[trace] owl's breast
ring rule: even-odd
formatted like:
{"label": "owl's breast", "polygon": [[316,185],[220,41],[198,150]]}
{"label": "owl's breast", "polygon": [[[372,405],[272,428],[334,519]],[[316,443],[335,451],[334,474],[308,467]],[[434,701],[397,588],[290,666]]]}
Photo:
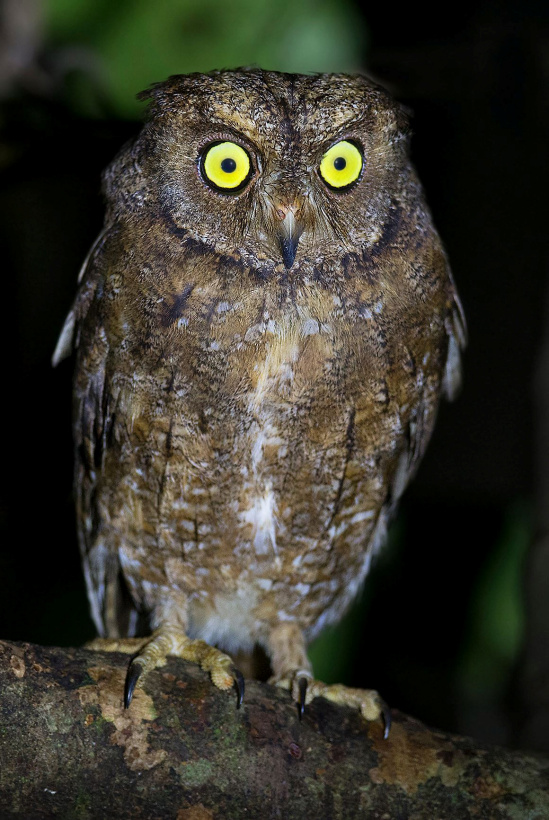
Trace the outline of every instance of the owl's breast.
{"label": "owl's breast", "polygon": [[254,293],[201,293],[199,287],[183,289],[181,298],[156,298],[152,342],[135,361],[123,406],[125,446],[112,459],[122,479],[117,507],[108,514],[114,526],[122,527],[129,508],[137,531],[128,533],[125,570],[128,575],[139,552],[154,556],[147,569],[155,584],[180,588],[199,599],[223,594],[256,601],[263,619],[291,617],[298,607],[303,617],[310,606],[310,623],[329,610],[334,599],[352,595],[366,571],[371,550],[380,539],[385,523],[382,511],[409,435],[409,428],[430,378],[434,412],[441,365],[429,352],[427,340],[416,328],[444,329],[435,310],[426,324],[411,312],[403,325],[393,322],[380,296],[350,306],[336,293],[311,289],[284,299],[258,288]]}
{"label": "owl's breast", "polygon": [[[194,354],[194,375],[184,399],[172,411],[176,417],[195,420],[193,432],[178,443],[188,462],[201,467],[192,474],[192,490],[181,489],[184,499],[203,491],[206,499],[214,499],[206,515],[210,533],[217,531],[216,543],[225,542],[246,566],[267,561],[273,569],[291,566],[303,576],[307,562],[324,561],[336,534],[340,541],[344,530],[359,526],[365,538],[369,527],[373,527],[380,502],[387,452],[392,453],[402,429],[398,396],[389,397],[379,353],[373,353],[377,341],[367,340],[367,334],[332,316],[317,317],[305,306],[286,311],[264,310],[261,321],[249,326],[245,334],[227,339],[227,333],[212,333],[204,341],[199,355]],[[356,493],[359,478],[368,476],[368,490]],[[335,519],[344,507],[348,511],[346,524]],[[302,567],[297,560],[310,553]],[[324,567],[329,574],[333,565]],[[324,555],[317,549],[321,543]]]}
{"label": "owl's breast", "polygon": [[346,408],[344,400],[331,383],[331,363],[336,355],[333,329],[307,315],[296,318],[272,320],[265,333],[263,345],[251,358],[247,368],[247,388],[239,399],[239,414],[244,424],[235,436],[233,456],[240,461],[239,514],[243,539],[251,544],[256,555],[271,555],[278,559],[280,550],[294,549],[299,539],[316,539],[320,536],[322,513],[328,513],[330,489],[345,451]]}

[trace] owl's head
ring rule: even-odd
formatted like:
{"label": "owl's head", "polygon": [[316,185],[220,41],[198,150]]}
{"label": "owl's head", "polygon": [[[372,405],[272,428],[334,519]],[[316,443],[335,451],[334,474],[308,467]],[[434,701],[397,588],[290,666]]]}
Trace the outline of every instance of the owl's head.
{"label": "owl's head", "polygon": [[122,197],[108,182],[119,174],[106,172],[106,186],[111,208],[146,207],[168,223],[170,229],[220,253],[238,257],[247,265],[263,272],[290,269],[372,245],[379,239],[392,203],[409,184],[406,115],[382,88],[361,76],[335,75],[297,75],[245,69],[175,76],[143,93],[140,97],[150,100],[149,119],[130,152],[112,168],[137,177],[132,185],[140,196]]}

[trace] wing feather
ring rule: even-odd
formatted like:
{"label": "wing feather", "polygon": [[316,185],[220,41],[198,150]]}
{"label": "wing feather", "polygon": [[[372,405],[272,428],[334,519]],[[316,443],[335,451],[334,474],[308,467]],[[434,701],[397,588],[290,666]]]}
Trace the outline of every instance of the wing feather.
{"label": "wing feather", "polygon": [[[420,394],[413,418],[409,422],[407,434],[407,444],[398,461],[391,485],[388,500],[389,508],[393,510],[407,485],[415,473],[429,441],[434,423],[433,402],[427,399],[424,392]],[[448,341],[446,359],[443,372],[442,385],[444,395],[451,401],[457,396],[461,385],[461,354],[467,344],[467,330],[463,308],[450,276],[450,294],[449,309],[444,321]]]}
{"label": "wing feather", "polygon": [[[53,358],[53,365],[57,364],[75,350],[79,359],[74,394],[75,489],[79,540],[88,595],[93,620],[100,635],[114,637],[134,634],[137,621],[137,614],[124,581],[117,548],[102,533],[99,492],[105,456],[109,446],[109,434],[116,409],[116,400],[107,371],[109,344],[98,306],[107,270],[105,251],[111,231],[106,227],[95,241],[79,273],[79,289],[73,306],[70,310],[60,335]],[[93,334],[86,331],[86,319],[93,310]]]}

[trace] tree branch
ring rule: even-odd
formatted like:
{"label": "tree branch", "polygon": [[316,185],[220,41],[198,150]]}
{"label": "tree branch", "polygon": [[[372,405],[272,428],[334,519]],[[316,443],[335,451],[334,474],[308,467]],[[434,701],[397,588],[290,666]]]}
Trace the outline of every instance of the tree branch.
{"label": "tree branch", "polygon": [[236,711],[236,694],[219,692],[199,668],[175,659],[148,676],[144,689],[137,689],[130,709],[122,709],[122,695],[128,656],[81,649],[48,648],[29,644],[0,642],[0,816],[4,818],[66,817],[77,818],[171,818],[189,820],[278,817],[352,820],[356,817],[434,819],[549,817],[549,760],[518,752],[511,752],[431,730],[412,718],[395,713],[390,738],[383,742],[381,724],[366,725],[357,714],[318,698],[308,707],[301,723],[289,694],[265,684],[248,681],[244,706]]}

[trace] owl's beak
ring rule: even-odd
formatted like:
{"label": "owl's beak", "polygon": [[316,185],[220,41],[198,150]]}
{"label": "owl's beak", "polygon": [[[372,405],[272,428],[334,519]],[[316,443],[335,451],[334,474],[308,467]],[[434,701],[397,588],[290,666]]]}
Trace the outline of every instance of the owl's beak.
{"label": "owl's beak", "polygon": [[277,208],[277,213],[281,221],[279,234],[283,261],[287,270],[291,269],[294,262],[300,237],[303,231],[303,226],[296,217],[296,206],[281,206]]}

